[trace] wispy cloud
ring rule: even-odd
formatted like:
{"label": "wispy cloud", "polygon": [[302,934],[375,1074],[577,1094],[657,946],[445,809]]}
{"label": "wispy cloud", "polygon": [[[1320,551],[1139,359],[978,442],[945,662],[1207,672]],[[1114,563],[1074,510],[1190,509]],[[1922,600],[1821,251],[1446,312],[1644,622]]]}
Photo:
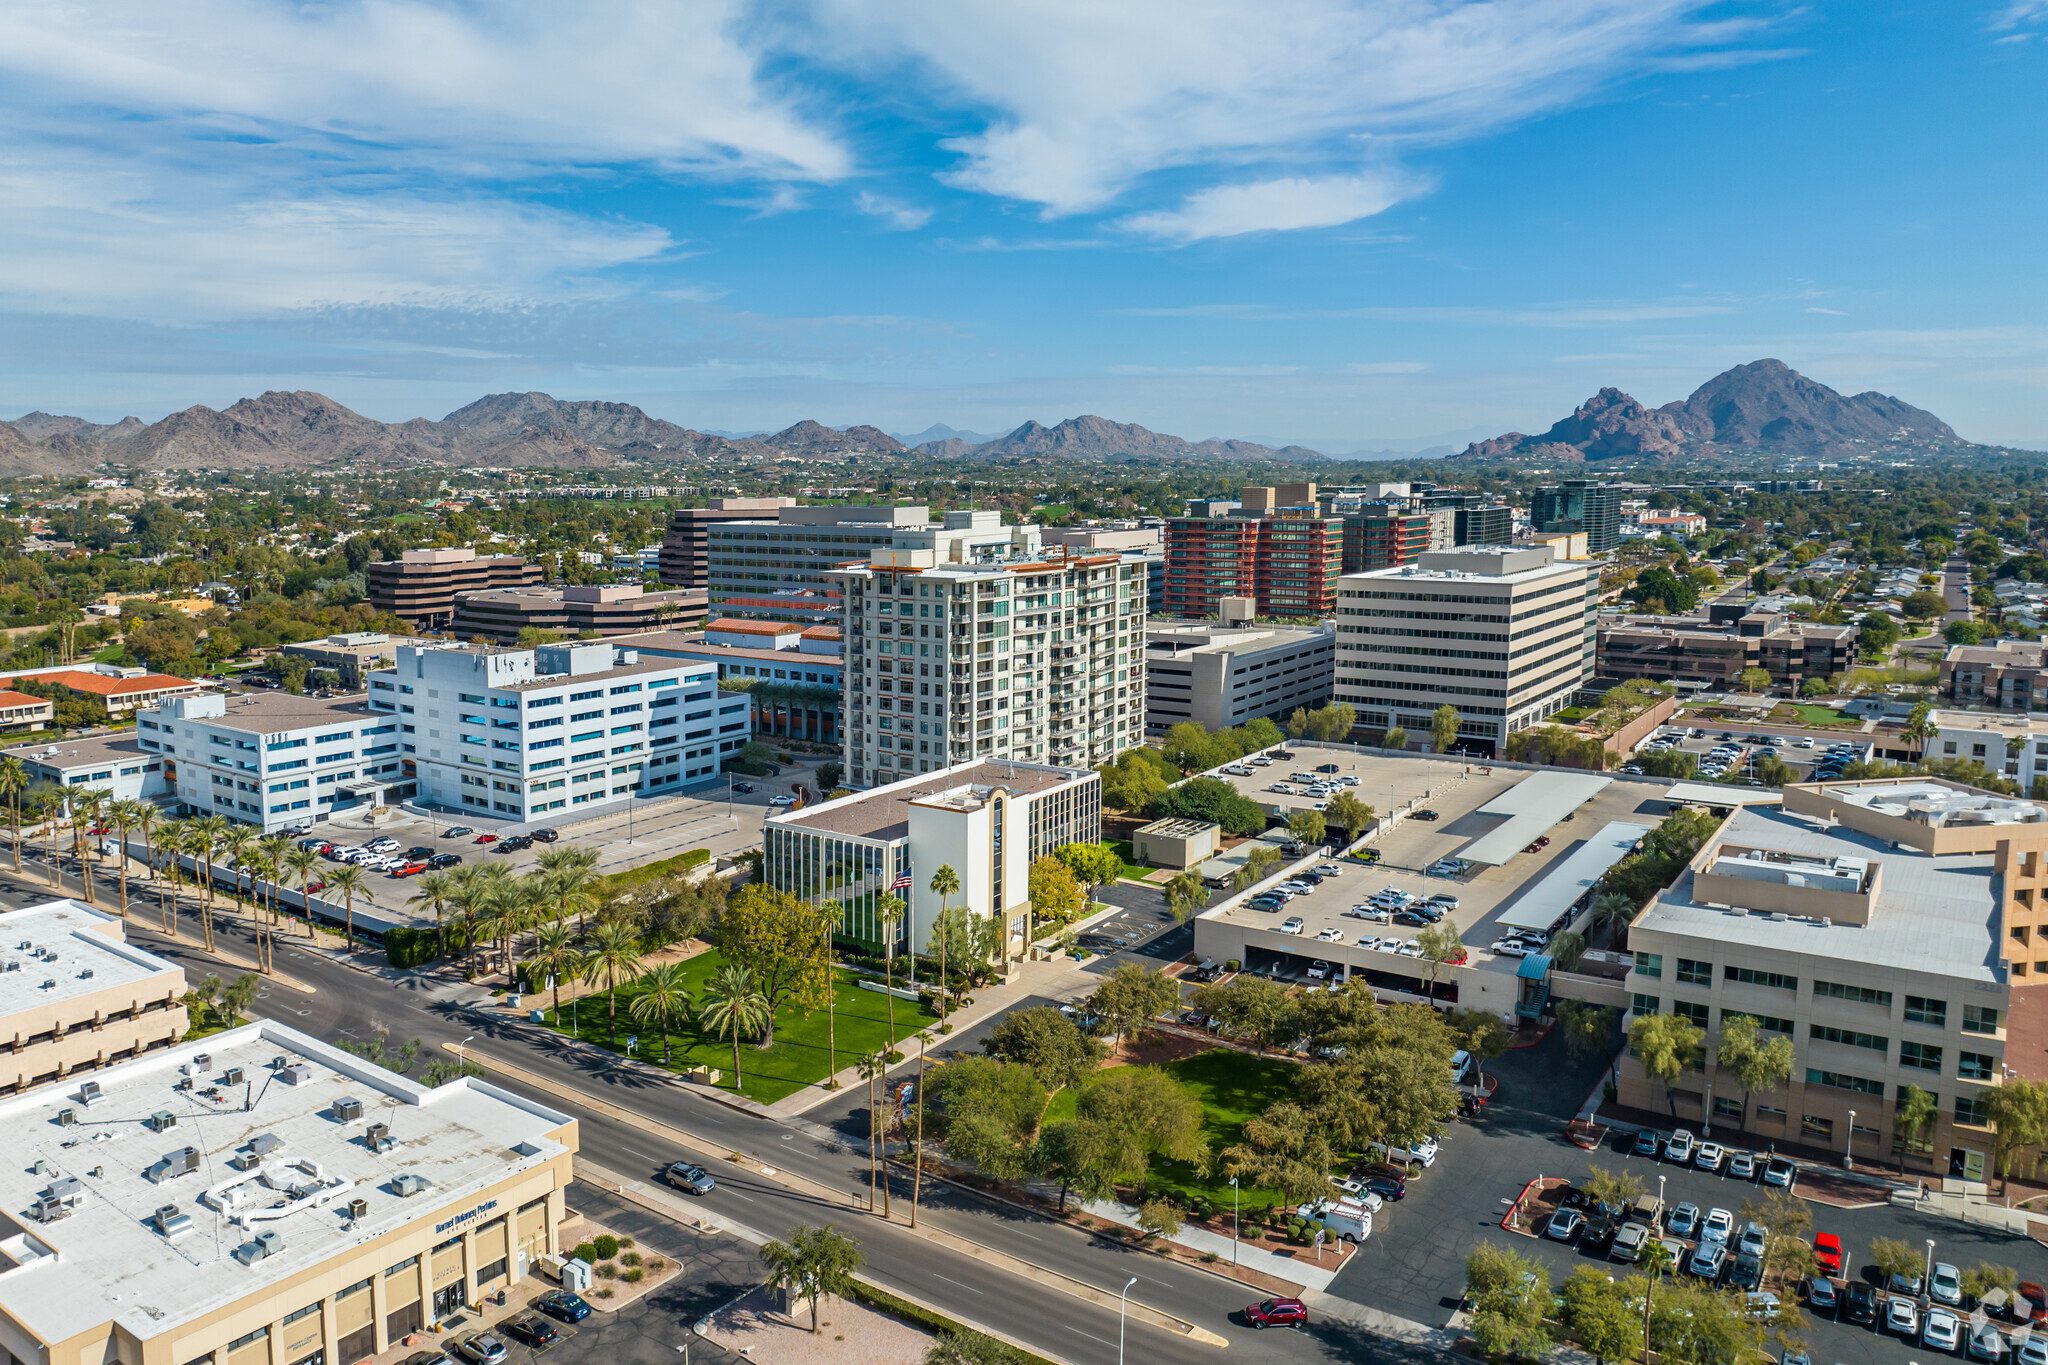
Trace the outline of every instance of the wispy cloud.
{"label": "wispy cloud", "polygon": [[1394,174],[1281,179],[1213,187],[1189,195],[1178,208],[1137,215],[1123,220],[1123,226],[1142,234],[1183,242],[1266,231],[1329,227],[1376,215],[1409,195],[1418,178]]}
{"label": "wispy cloud", "polygon": [[900,231],[915,231],[926,225],[933,215],[933,210],[927,207],[907,204],[864,191],[856,196],[855,205],[861,214],[885,219],[892,229]]}
{"label": "wispy cloud", "polygon": [[2012,0],[1993,13],[1986,27],[1995,32],[2011,31],[2033,23],[2048,21],[2048,0]]}

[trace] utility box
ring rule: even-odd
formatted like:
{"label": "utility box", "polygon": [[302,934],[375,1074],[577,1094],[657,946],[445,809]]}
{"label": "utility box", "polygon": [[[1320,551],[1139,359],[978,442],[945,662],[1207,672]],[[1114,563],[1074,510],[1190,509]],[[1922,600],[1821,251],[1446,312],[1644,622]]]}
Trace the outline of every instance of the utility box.
{"label": "utility box", "polygon": [[557,1281],[561,1288],[578,1293],[588,1293],[592,1287],[593,1270],[590,1264],[577,1258],[550,1255],[540,1258],[539,1267],[543,1274]]}
{"label": "utility box", "polygon": [[145,1126],[154,1132],[163,1132],[176,1125],[177,1121],[175,1114],[169,1111],[155,1111],[145,1122]]}
{"label": "utility box", "polygon": [[360,1120],[363,1115],[363,1106],[360,1100],[352,1097],[344,1097],[334,1100],[331,1111],[336,1121],[346,1123]]}

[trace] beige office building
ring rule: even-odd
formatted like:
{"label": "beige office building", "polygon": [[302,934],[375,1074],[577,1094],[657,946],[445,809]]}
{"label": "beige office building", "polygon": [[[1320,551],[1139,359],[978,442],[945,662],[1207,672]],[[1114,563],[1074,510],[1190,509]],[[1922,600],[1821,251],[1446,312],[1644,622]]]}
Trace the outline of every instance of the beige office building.
{"label": "beige office building", "polygon": [[554,1253],[578,1132],[573,1118],[472,1078],[430,1088],[274,1023],[245,1026],[95,1073],[91,1081],[45,1086],[0,1102],[0,1137],[14,1157],[0,1171],[0,1344],[16,1361],[69,1365],[352,1365],[524,1276],[541,1255]]}
{"label": "beige office building", "polygon": [[[1762,1145],[1773,1142],[1920,1164],[1921,1172],[1983,1180],[1992,1149],[1986,1094],[2006,1078],[2032,1066],[2039,1049],[2008,1048],[2008,1031],[2038,1033],[2048,996],[2033,986],[2048,809],[1931,778],[1786,787],[1782,810],[1750,807],[1734,813],[1668,890],[1641,912],[1629,931],[1631,1016],[1677,1012],[1708,1030],[1708,1061],[1666,1092],[1631,1054],[1620,1062],[1621,1103],[1676,1118],[1677,1124]],[[1739,1012],[1793,1041],[1795,1064],[1785,1085],[1747,1097],[1711,1060],[1724,1021]],[[1908,1137],[1893,1120],[1908,1084],[1935,1096],[1939,1115],[1930,1129]]]}
{"label": "beige office building", "polygon": [[125,941],[121,919],[71,900],[61,900],[0,914],[0,1045],[10,1046],[8,1060],[0,1065],[0,1095],[7,1095],[173,1046],[190,1026],[182,999],[187,987],[182,969]]}

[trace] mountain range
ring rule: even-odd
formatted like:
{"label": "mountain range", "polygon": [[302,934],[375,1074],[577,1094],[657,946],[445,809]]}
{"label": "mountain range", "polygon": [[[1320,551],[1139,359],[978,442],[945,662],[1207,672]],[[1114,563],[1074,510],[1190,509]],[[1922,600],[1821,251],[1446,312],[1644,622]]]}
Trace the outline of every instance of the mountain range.
{"label": "mountain range", "polygon": [[1735,367],[1705,382],[1686,399],[1651,409],[1617,388],[1606,387],[1539,436],[1513,432],[1469,445],[1459,458],[1506,458],[1564,462],[1595,462],[1642,459],[1662,461],[1684,454],[1711,454],[1750,450],[1814,455],[1850,453],[1889,441],[1959,441],[1953,429],[1929,412],[1873,391],[1847,397],[1776,360],[1764,359]]}

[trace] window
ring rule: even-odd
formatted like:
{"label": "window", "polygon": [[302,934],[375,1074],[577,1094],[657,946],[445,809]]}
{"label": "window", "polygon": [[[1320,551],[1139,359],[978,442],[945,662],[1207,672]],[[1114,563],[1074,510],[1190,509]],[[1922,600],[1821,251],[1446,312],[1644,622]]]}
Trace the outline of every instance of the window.
{"label": "window", "polygon": [[1713,1102],[1714,1117],[1739,1121],[1743,1118],[1743,1107],[1740,1101],[1723,1097],[1716,1097]]}
{"label": "window", "polygon": [[1646,1017],[1658,1013],[1660,1004],[1659,997],[1640,993],[1635,993],[1632,998],[1632,1010],[1638,1016]]}
{"label": "window", "polygon": [[1900,1066],[1936,1072],[1943,1070],[1944,1051],[1942,1046],[1903,1041],[1901,1045]]}
{"label": "window", "polygon": [[643,689],[641,683],[634,683],[610,687],[610,694],[614,696],[639,692]]}
{"label": "window", "polygon": [[1959,1075],[1962,1079],[1989,1082],[1994,1076],[1995,1058],[1987,1054],[1962,1051],[1959,1055]]}
{"label": "window", "polygon": [[1757,1122],[1772,1122],[1782,1124],[1786,1118],[1786,1111],[1779,1107],[1758,1104],[1753,1111]]}
{"label": "window", "polygon": [[1707,1006],[1683,1001],[1674,1001],[1672,1013],[1688,1019],[1703,1030],[1709,1026],[1709,1011]]}
{"label": "window", "polygon": [[283,1325],[290,1325],[320,1311],[321,1303],[317,1301],[285,1316],[282,1321]]}
{"label": "window", "polygon": [[1677,962],[1676,980],[1682,984],[1710,985],[1712,980],[1712,963],[1681,958]]}
{"label": "window", "polygon": [[1989,1108],[1988,1101],[1985,1097],[1959,1095],[1956,1100],[1954,1114],[1956,1123],[1977,1126],[1989,1126]]}
{"label": "window", "polygon": [[1905,1018],[1906,1022],[1946,1028],[1946,1001],[1907,995],[1905,1003]]}
{"label": "window", "polygon": [[1882,1096],[1884,1088],[1880,1082],[1846,1074],[1810,1068],[1806,1071],[1806,1083],[1855,1092]]}
{"label": "window", "polygon": [[569,694],[569,702],[580,702],[599,698],[603,696],[602,688],[588,691]]}
{"label": "window", "polygon": [[1867,1004],[1889,1009],[1892,1003],[1892,992],[1817,980],[1814,984],[1815,996],[1838,999]]}
{"label": "window", "polygon": [[1832,1141],[1834,1126],[1832,1119],[1803,1114],[1801,1124],[1801,1136],[1813,1138],[1825,1143]]}
{"label": "window", "polygon": [[1814,1024],[1809,1026],[1811,1039],[1867,1049],[1887,1053],[1889,1044],[1886,1037]]}
{"label": "window", "polygon": [[1999,1012],[1995,1008],[1980,1006],[1966,1005],[1963,1009],[1962,1032],[1985,1035],[1995,1035],[1999,1028]]}
{"label": "window", "polygon": [[1773,1016],[1759,1015],[1752,1012],[1724,1010],[1722,1016],[1723,1028],[1735,1017],[1747,1017],[1754,1020],[1759,1030],[1778,1033],[1791,1037],[1795,1036],[1796,1030],[1793,1020]]}
{"label": "window", "polygon": [[1731,965],[1724,967],[1724,979],[1743,983],[1796,991],[1799,984],[1797,977],[1774,972],[1761,971]]}
{"label": "window", "polygon": [[1638,975],[1649,978],[1661,978],[1661,970],[1662,958],[1660,954],[1638,952],[1633,957],[1633,968]]}

